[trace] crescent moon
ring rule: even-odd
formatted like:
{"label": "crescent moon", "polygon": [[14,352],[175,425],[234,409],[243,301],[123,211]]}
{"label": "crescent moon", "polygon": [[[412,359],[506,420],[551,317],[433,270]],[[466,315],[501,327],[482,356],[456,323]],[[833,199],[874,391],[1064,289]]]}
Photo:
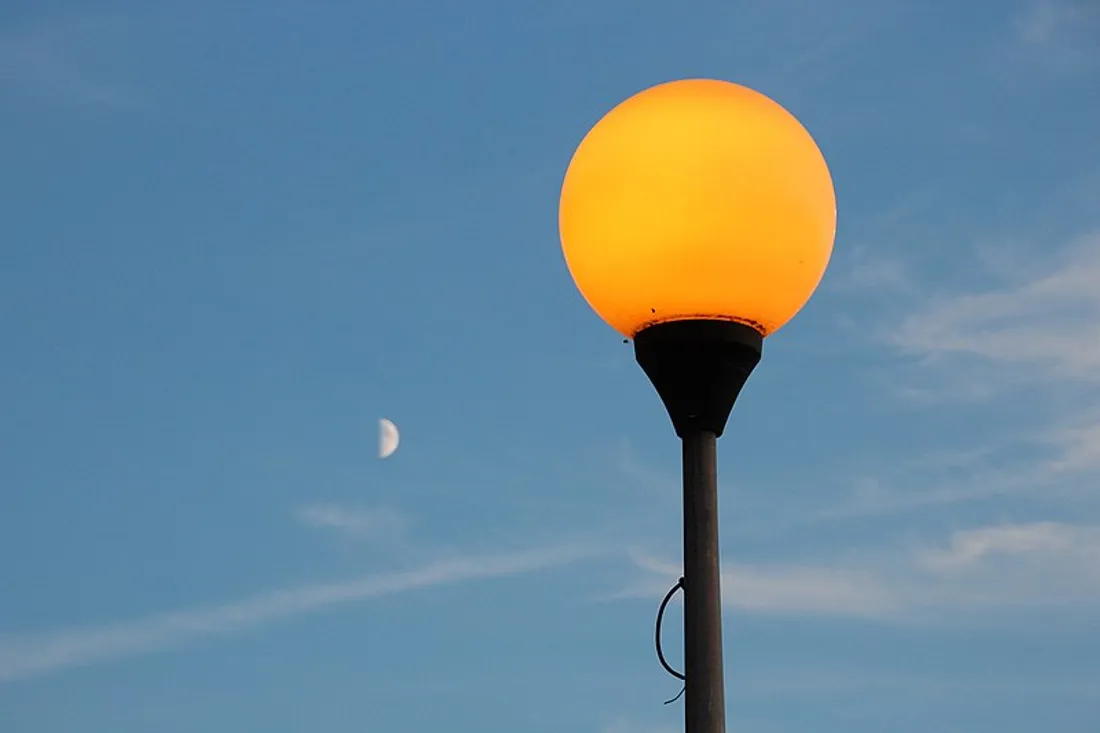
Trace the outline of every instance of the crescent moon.
{"label": "crescent moon", "polygon": [[399,444],[400,438],[399,432],[394,423],[387,419],[383,418],[379,420],[379,459],[385,459],[392,455],[397,449]]}

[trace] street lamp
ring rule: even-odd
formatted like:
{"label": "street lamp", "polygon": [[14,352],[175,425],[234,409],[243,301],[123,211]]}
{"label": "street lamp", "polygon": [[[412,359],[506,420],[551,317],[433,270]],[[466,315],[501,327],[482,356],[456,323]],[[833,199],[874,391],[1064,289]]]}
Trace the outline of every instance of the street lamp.
{"label": "street lamp", "polygon": [[785,325],[809,299],[823,276],[831,254],[836,226],[836,199],[826,162],[811,136],[792,115],[765,95],[725,81],[694,79],[665,83],[640,92],[615,107],[590,130],[573,155],[562,186],[559,215],[562,248],[570,272],[582,296],[606,322],[634,343],[636,358],[666,407],[683,450],[683,551],[685,720],[687,733],[722,733],[725,729],[718,532],[716,445],[741,388],[760,359],[763,339]]}

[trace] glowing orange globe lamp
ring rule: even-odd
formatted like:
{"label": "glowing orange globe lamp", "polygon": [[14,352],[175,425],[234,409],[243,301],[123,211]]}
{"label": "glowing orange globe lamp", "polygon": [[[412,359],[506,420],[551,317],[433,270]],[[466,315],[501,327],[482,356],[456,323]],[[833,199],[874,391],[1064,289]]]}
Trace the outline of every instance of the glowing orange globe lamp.
{"label": "glowing orange globe lamp", "polygon": [[614,328],[631,339],[648,326],[669,321],[704,318],[745,323],[767,337],[788,322],[808,300],[824,274],[831,253],[836,225],[836,205],[830,173],[812,137],[792,115],[766,96],[740,85],[715,80],[689,80],[662,84],[639,93],[612,109],[585,137],[573,156],[562,187],[559,224],[564,256],[578,288],[595,311]]}
{"label": "glowing orange globe lamp", "polygon": [[658,392],[683,443],[684,509],[684,576],[676,587],[684,591],[685,662],[684,677],[687,733],[720,733],[725,730],[718,547],[716,440],[722,434],[736,398],[761,356],[763,338],[779,330],[807,303],[822,278],[831,255],[836,227],[836,202],[831,177],[823,155],[805,128],[783,107],[756,91],[725,81],[694,79],[661,84],[636,94],[607,113],[582,140],[569,165],[562,187],[559,215],[561,243],[568,268],[582,296],[609,325],[634,342],[636,358]]}

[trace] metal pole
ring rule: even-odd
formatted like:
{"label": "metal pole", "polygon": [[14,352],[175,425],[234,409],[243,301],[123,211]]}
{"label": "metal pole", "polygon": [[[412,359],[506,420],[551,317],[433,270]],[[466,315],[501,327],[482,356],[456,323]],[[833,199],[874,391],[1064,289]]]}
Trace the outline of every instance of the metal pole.
{"label": "metal pole", "polygon": [[739,393],[762,356],[763,334],[752,327],[736,322],[704,319],[672,321],[654,324],[636,333],[634,341],[636,359],[653,384],[667,410],[683,448],[684,592],[685,691],[686,733],[725,733],[725,720],[719,548],[716,445]]}
{"label": "metal pole", "polygon": [[725,733],[725,719],[718,516],[716,434],[703,428],[684,432],[682,439],[683,448],[684,632],[685,654],[685,733]]}

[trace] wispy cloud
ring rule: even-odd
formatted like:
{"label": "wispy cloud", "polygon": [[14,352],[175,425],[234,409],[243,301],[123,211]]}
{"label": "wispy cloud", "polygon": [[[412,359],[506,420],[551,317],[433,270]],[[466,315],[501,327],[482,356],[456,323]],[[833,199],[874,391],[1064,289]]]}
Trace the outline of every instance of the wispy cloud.
{"label": "wispy cloud", "polygon": [[883,242],[904,242],[914,237],[922,222],[927,220],[928,210],[938,202],[935,185],[925,185],[908,192],[877,213],[856,220],[849,225],[853,230],[846,235],[846,241],[843,247],[838,246],[823,284],[827,288],[847,294],[863,294],[880,295],[885,293],[895,298],[900,294],[911,295],[920,290],[907,264],[895,251],[884,251]]}
{"label": "wispy cloud", "polygon": [[110,46],[122,26],[118,19],[101,16],[67,16],[43,21],[12,30],[0,36],[0,87],[16,88],[63,104],[83,106],[133,107],[138,101],[115,84],[96,74],[92,68],[99,51]]}
{"label": "wispy cloud", "polygon": [[916,557],[918,565],[934,572],[962,572],[976,567],[986,560],[997,555],[1023,557],[1052,554],[1077,559],[1076,554],[1083,553],[1085,559],[1100,550],[1100,531],[1093,527],[1078,527],[1052,522],[1038,522],[1030,524],[992,526],[956,533],[946,547],[930,549],[918,553]]}
{"label": "wispy cloud", "polygon": [[324,503],[299,507],[294,514],[303,523],[312,527],[331,530],[352,538],[380,540],[394,540],[403,533],[407,525],[404,517],[396,512],[388,509],[359,509]]}
{"label": "wispy cloud", "polygon": [[[1048,499],[1076,497],[1093,484],[1091,480],[1100,472],[1100,419],[1084,418],[1052,425],[1038,422],[1035,426],[983,439],[974,445],[917,452],[877,460],[873,466],[817,484],[819,490],[797,502],[774,505],[765,519],[755,513],[750,519],[735,513],[726,529],[742,538],[767,537],[805,528],[898,515],[952,505],[992,500],[1009,496],[1044,496]],[[653,501],[679,502],[679,477],[664,473],[644,460],[624,442],[616,467],[620,474],[640,487],[652,491]],[[757,493],[755,489],[723,481],[722,490],[743,503]]]}
{"label": "wispy cloud", "polygon": [[[896,0],[848,0],[826,6],[811,0],[789,0],[761,2],[754,0],[730,6],[728,24],[717,24],[709,52],[718,59],[731,52],[729,38],[740,38],[738,54],[745,54],[758,63],[748,63],[743,72],[755,79],[757,85],[785,89],[789,93],[801,90],[806,94],[858,63],[876,36],[903,20],[910,4]],[[755,45],[767,38],[767,47]],[[750,33],[743,33],[746,28],[755,29]]]}
{"label": "wispy cloud", "polygon": [[1094,67],[1100,62],[1100,45],[1096,44],[1100,29],[1100,6],[1091,0],[1034,0],[1016,17],[1014,25],[1019,42],[1032,60],[1049,69],[1062,72],[1071,72]]}
{"label": "wispy cloud", "polygon": [[[1100,387],[1100,230],[1083,233],[1060,247],[988,250],[983,255],[985,284],[976,288],[936,293],[926,285],[915,287],[903,298],[909,309],[899,316],[880,315],[876,339],[906,361],[883,371],[884,387],[910,406],[934,406],[946,416],[972,405],[999,409],[1005,396],[1028,418],[996,423],[962,444],[953,431],[950,449],[907,450],[908,457],[890,457],[875,469],[858,468],[851,477],[836,482],[834,494],[801,504],[792,516],[746,530],[750,533],[767,533],[832,522],[887,515],[1008,496],[1045,496],[1049,501],[1095,497],[1100,470],[1100,411],[1093,407]],[[1024,407],[1023,399],[1034,399],[1035,408]]]}
{"label": "wispy cloud", "polygon": [[853,262],[841,276],[832,280],[830,285],[840,290],[875,292],[894,292],[912,289],[912,284],[903,264],[899,259],[881,255],[872,256],[867,254],[865,250],[855,250],[853,254]]}
{"label": "wispy cloud", "polygon": [[615,456],[615,468],[625,477],[634,483],[642,490],[655,496],[669,496],[671,488],[671,496],[678,497],[679,476],[662,472],[646,462],[639,454],[637,450],[628,437],[624,436],[620,438]]}
{"label": "wispy cloud", "polygon": [[1060,455],[1050,463],[1050,469],[1059,472],[1080,472],[1100,469],[1100,419],[1094,419],[1088,423],[1065,427],[1049,435],[1048,441],[1059,447]]}
{"label": "wispy cloud", "polygon": [[227,634],[281,619],[317,611],[331,606],[437,586],[491,578],[519,575],[575,561],[589,555],[589,549],[578,544],[531,551],[479,557],[454,557],[402,572],[370,575],[342,582],[302,586],[208,607],[177,611],[149,618],[90,628],[0,637],[0,682],[17,680],[176,646],[200,637]]}
{"label": "wispy cloud", "polygon": [[639,723],[623,717],[620,717],[613,720],[602,728],[602,733],[674,733],[679,729],[674,727]]}
{"label": "wispy cloud", "polygon": [[[975,464],[953,470],[943,467],[925,466],[919,471],[902,463],[888,479],[865,477],[855,482],[855,487],[843,497],[827,505],[803,509],[798,515],[760,528],[763,533],[782,531],[848,520],[874,518],[901,514],[917,510],[990,500],[1010,496],[1034,496],[1041,493],[1049,499],[1079,495],[1083,485],[1087,486],[1100,466],[1100,447],[1090,442],[1099,429],[1091,428],[1080,432],[1054,431],[1048,434],[1040,433],[1025,441],[1021,440],[987,453],[981,450],[973,451]],[[1047,455],[1037,455],[1034,446],[1043,443],[1049,445]],[[1014,447],[1018,454],[1011,455]]]}
{"label": "wispy cloud", "polygon": [[993,366],[999,374],[1014,381],[1067,379],[1093,383],[1100,381],[1100,340],[1097,336],[1097,325],[1100,321],[1100,232],[1090,232],[1071,244],[1057,266],[1010,284],[981,291],[936,297],[903,320],[886,338],[904,353],[919,358],[932,365],[943,364],[950,357],[978,359],[980,366]]}
{"label": "wispy cloud", "polygon": [[[1095,492],[1095,481],[1100,471],[1100,412],[1092,407],[1100,391],[1100,229],[1083,233],[1061,246],[986,248],[981,254],[985,285],[936,294],[927,283],[908,297],[908,311],[876,330],[880,342],[908,361],[901,366],[890,364],[888,389],[911,406],[933,406],[942,411],[974,405],[998,407],[1000,398],[1009,396],[1018,414],[1030,414],[1026,420],[997,424],[968,444],[953,443],[950,452],[965,461],[948,465],[923,453],[916,462],[903,460],[864,480],[867,490],[856,490],[832,505],[805,512],[796,521],[805,524],[894,513],[920,508],[982,500],[1009,495],[1080,496]],[[1036,407],[1024,407],[1031,398]]]}
{"label": "wispy cloud", "polygon": [[917,697],[934,699],[943,697],[956,698],[959,694],[1008,695],[1018,698],[1100,698],[1100,678],[1065,672],[1057,676],[1010,673],[997,675],[960,673],[945,669],[937,669],[931,673],[900,672],[895,668],[847,668],[832,664],[822,668],[792,668],[785,666],[770,669],[758,667],[747,669],[735,667],[728,670],[728,679],[737,698],[778,698],[788,700],[794,697],[824,696],[834,700],[839,696],[854,696],[865,699],[871,693],[904,694],[908,700]]}
{"label": "wispy cloud", "polygon": [[[893,610],[893,599],[864,571],[797,564],[750,565],[733,562],[723,566],[723,599],[729,607],[751,612],[768,613],[808,612],[822,614],[861,615],[881,615]],[[602,600],[611,600],[638,597],[653,598],[666,591],[681,573],[679,565],[634,551],[632,556],[637,567],[645,571],[649,577]]]}
{"label": "wispy cloud", "polygon": [[[957,618],[965,613],[1036,609],[1093,609],[1100,606],[1100,526],[1038,522],[997,525],[958,531],[938,545],[872,551],[855,558],[809,563],[728,564],[723,571],[723,597],[729,607],[752,613],[792,613],[904,619]],[[634,553],[635,566],[645,572],[637,584],[624,589],[617,597],[657,597],[680,572],[677,564]]]}

